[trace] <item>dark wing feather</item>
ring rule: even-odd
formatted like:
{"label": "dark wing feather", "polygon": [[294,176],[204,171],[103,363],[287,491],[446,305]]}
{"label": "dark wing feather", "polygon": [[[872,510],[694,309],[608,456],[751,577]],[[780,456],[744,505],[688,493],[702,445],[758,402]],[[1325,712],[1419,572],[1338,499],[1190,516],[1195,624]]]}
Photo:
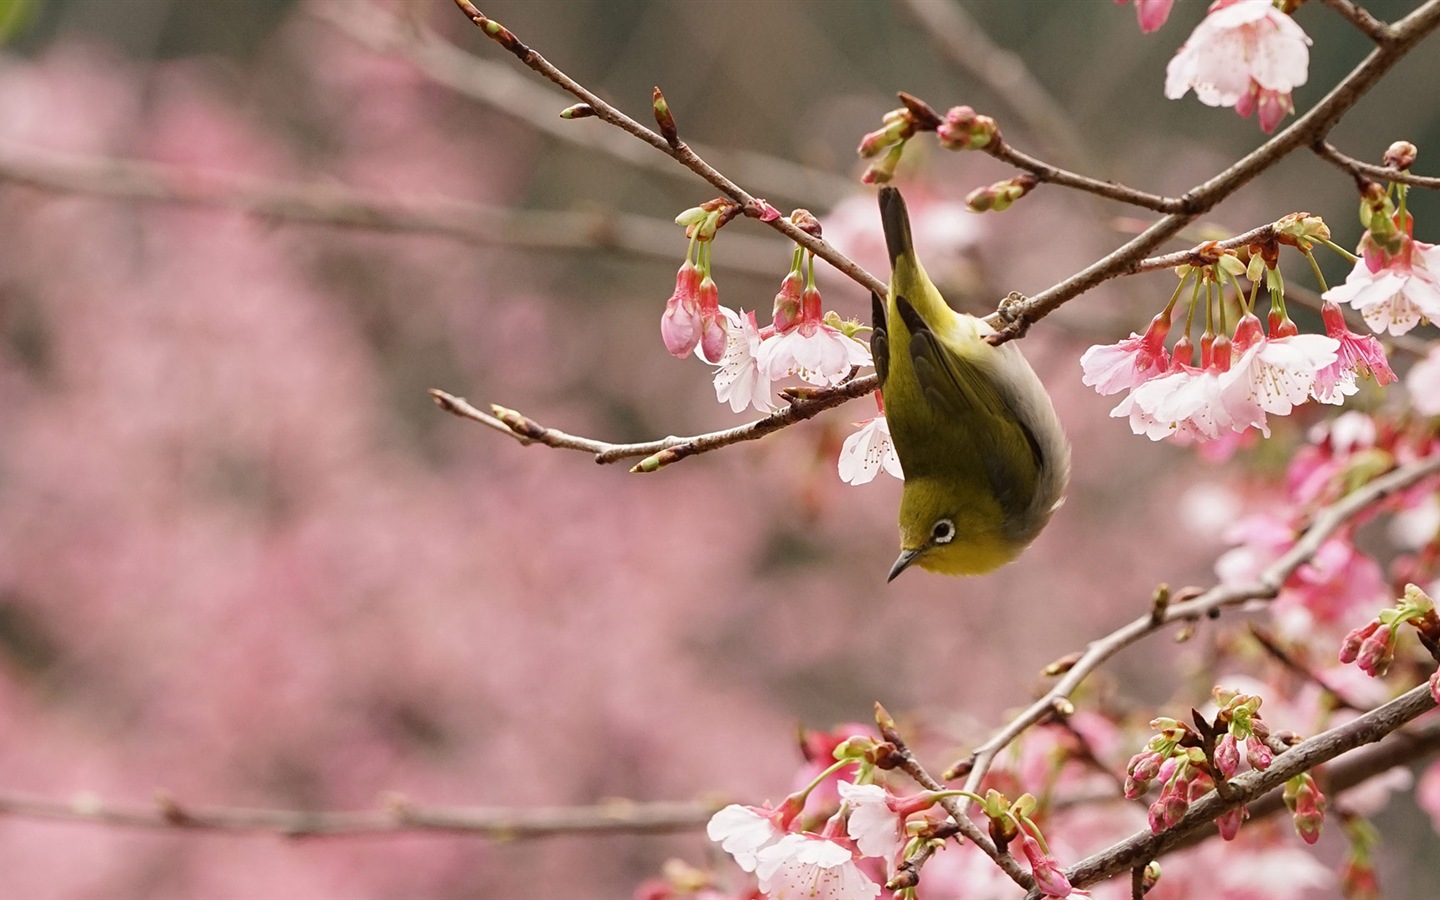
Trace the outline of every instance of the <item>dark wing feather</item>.
{"label": "dark wing feather", "polygon": [[984,465],[992,487],[1004,510],[1017,515],[1029,506],[1044,458],[1039,439],[996,389],[989,377],[973,363],[946,347],[912,305],[904,297],[897,297],[897,312],[910,334],[909,350],[913,367],[921,392],[937,415],[951,421],[975,421],[978,426],[967,433]]}
{"label": "dark wing feather", "polygon": [[884,301],[876,294],[872,292],[872,333],[870,343],[874,366],[878,376],[879,386],[883,390],[889,371],[889,358],[888,335],[886,325],[886,315]]}

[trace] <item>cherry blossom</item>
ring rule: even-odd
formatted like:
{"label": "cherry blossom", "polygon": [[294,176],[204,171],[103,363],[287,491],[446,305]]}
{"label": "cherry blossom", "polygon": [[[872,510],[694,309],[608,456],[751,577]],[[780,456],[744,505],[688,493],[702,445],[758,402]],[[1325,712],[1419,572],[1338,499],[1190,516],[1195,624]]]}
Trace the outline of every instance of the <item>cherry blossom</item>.
{"label": "cherry blossom", "polygon": [[889,860],[894,858],[904,845],[904,817],[893,807],[890,795],[882,786],[871,784],[858,785],[843,781],[836,783],[842,800],[851,807],[846,829],[862,855]]}
{"label": "cherry blossom", "polygon": [[770,900],[869,900],[879,895],[881,887],[862,872],[856,864],[853,852],[835,841],[811,834],[793,833],[758,851],[758,864],[755,870],[763,894]]}
{"label": "cherry blossom", "polygon": [[1336,361],[1317,372],[1313,393],[1316,399],[1323,403],[1340,404],[1345,396],[1354,394],[1358,389],[1356,381],[1359,376],[1373,377],[1378,385],[1384,386],[1396,380],[1396,376],[1389,366],[1383,348],[1378,340],[1370,335],[1360,335],[1350,331],[1344,320],[1342,310],[1332,301],[1326,300],[1322,307],[1322,316],[1328,336],[1338,342]]}
{"label": "cherry blossom", "polygon": [[[757,354],[764,332],[759,328],[753,311],[738,313],[722,306],[720,311],[726,322],[727,345],[714,373],[714,385],[718,402],[729,404],[733,412],[740,413],[749,406],[762,413],[772,413],[777,407],[773,400],[772,381],[761,372],[757,360]],[[702,352],[697,345],[696,352],[699,356]]]}
{"label": "cherry blossom", "polygon": [[1170,362],[1164,343],[1170,324],[1169,310],[1154,318],[1143,335],[1132,333],[1130,337],[1115,344],[1091,346],[1082,356],[1080,362],[1084,375],[1081,382],[1093,387],[1103,396],[1126,390],[1131,390],[1149,380],[1165,373]]}
{"label": "cherry blossom", "polygon": [[1325,292],[1324,299],[1341,304],[1347,303],[1360,312],[1373,331],[1399,335],[1408,332],[1423,319],[1440,319],[1440,248],[1402,235],[1400,252],[1389,255],[1369,251],[1357,262],[1344,283]]}
{"label": "cherry blossom", "polygon": [[839,454],[838,469],[841,479],[849,484],[857,485],[871,482],[881,469],[893,477],[903,479],[902,469],[891,439],[887,420],[884,414],[858,423],[858,430],[847,437]]}
{"label": "cherry blossom", "polygon": [[740,868],[747,872],[756,871],[759,852],[780,840],[784,832],[777,823],[777,810],[731,804],[716,812],[708,822],[706,831],[709,838],[720,844],[722,849],[731,854]]}
{"label": "cherry blossom", "polygon": [[820,292],[810,285],[803,293],[800,318],[784,330],[779,329],[761,342],[756,356],[760,372],[771,380],[779,380],[789,375],[795,375],[813,385],[835,385],[844,380],[855,367],[871,364],[870,349],[863,343],[847,336],[837,328],[823,321]]}
{"label": "cherry blossom", "polygon": [[1199,101],[1210,106],[1232,106],[1244,117],[1259,109],[1261,128],[1269,133],[1293,107],[1290,92],[1307,81],[1310,39],[1292,18],[1275,7],[1270,0],[1238,0],[1213,4],[1209,13],[1167,66],[1165,96],[1176,100],[1193,88]]}

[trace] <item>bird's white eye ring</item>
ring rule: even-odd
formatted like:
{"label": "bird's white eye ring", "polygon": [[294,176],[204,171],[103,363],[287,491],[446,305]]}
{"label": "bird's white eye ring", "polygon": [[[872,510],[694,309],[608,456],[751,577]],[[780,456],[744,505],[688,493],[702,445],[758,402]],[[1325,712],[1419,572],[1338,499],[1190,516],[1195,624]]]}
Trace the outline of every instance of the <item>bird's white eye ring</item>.
{"label": "bird's white eye ring", "polygon": [[932,528],[931,534],[933,542],[937,544],[946,544],[953,540],[955,533],[955,527],[952,521],[948,517],[937,521]]}

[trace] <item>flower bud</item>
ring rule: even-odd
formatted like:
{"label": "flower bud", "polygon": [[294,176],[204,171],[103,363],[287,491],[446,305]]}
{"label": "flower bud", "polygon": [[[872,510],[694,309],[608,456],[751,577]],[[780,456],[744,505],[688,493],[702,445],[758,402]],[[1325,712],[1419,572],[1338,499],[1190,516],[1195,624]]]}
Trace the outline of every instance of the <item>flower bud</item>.
{"label": "flower bud", "polygon": [[983,149],[999,138],[998,124],[991,117],[979,115],[969,106],[957,106],[950,109],[937,129],[937,135],[942,146],[950,150]]}
{"label": "flower bud", "polygon": [[1413,143],[1406,141],[1398,141],[1391,144],[1384,155],[1382,164],[1387,167],[1404,171],[1409,169],[1413,164],[1418,153],[1418,148]]}
{"label": "flower bud", "polygon": [[1216,765],[1222,777],[1227,779],[1233,778],[1238,770],[1240,759],[1239,749],[1234,735],[1226,733],[1217,746],[1214,754]]}
{"label": "flower bud", "polygon": [[1230,810],[1218,817],[1215,821],[1223,840],[1230,841],[1236,837],[1242,823],[1249,813],[1243,804]]}
{"label": "flower bud", "polygon": [[1267,769],[1273,761],[1273,754],[1267,745],[1259,739],[1252,738],[1246,740],[1246,760],[1252,768],[1258,770]]}

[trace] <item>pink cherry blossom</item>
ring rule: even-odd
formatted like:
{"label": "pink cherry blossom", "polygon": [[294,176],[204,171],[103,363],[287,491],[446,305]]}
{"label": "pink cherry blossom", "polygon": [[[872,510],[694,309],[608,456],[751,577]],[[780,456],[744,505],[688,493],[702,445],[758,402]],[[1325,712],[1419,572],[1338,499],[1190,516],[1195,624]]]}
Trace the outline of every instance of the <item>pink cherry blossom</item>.
{"label": "pink cherry blossom", "polygon": [[1389,366],[1383,348],[1377,339],[1370,335],[1360,335],[1350,331],[1344,320],[1342,311],[1332,300],[1326,300],[1322,307],[1322,316],[1328,336],[1338,342],[1337,360],[1317,373],[1313,393],[1316,399],[1325,403],[1340,404],[1344,397],[1357,392],[1356,379],[1361,376],[1373,377],[1378,385],[1386,385],[1396,380],[1396,376]]}
{"label": "pink cherry blossom", "polygon": [[762,893],[770,900],[870,900],[880,894],[881,887],[861,871],[851,850],[834,841],[810,834],[793,833],[758,851],[758,864],[755,870]]}
{"label": "pink cherry blossom", "polygon": [[1163,344],[1170,325],[1169,311],[1155,317],[1143,335],[1132,333],[1130,337],[1115,344],[1091,346],[1082,356],[1080,362],[1084,375],[1081,382],[1093,387],[1103,396],[1133,389],[1141,384],[1166,372],[1170,361]]}
{"label": "pink cherry blossom", "polygon": [[1243,117],[1258,109],[1262,128],[1269,133],[1292,107],[1290,92],[1307,81],[1310,40],[1297,23],[1267,0],[1240,0],[1216,3],[1168,65],[1164,95],[1176,100],[1192,89],[1205,105],[1234,107]]}
{"label": "pink cherry blossom", "polygon": [[779,329],[770,337],[763,340],[757,353],[757,362],[761,373],[773,380],[778,380],[794,374],[813,385],[833,385],[842,382],[855,367],[871,364],[870,349],[863,343],[848,336],[822,320],[821,299],[818,290],[808,286],[803,293],[800,318],[786,330]]}
{"label": "pink cherry blossom", "polygon": [[662,338],[668,351],[679,359],[686,356],[699,345],[702,326],[700,316],[699,287],[701,280],[701,272],[688,257],[677,272],[675,289],[665,306],[661,322]]}
{"label": "pink cherry blossom", "polygon": [[780,840],[784,833],[777,823],[777,810],[731,804],[716,812],[707,823],[707,836],[733,857],[740,868],[747,872],[755,872],[758,862],[757,853]]}
{"label": "pink cherry blossom", "polygon": [[1111,411],[1111,417],[1128,417],[1134,434],[1143,434],[1153,440],[1176,436],[1203,441],[1216,440],[1227,432],[1256,427],[1269,434],[1264,411],[1249,392],[1236,387],[1217,370],[1184,367],[1144,383],[1136,388]]}
{"label": "pink cherry blossom", "polygon": [[[763,332],[758,328],[754,311],[739,313],[721,306],[720,311],[726,322],[727,345],[714,373],[714,385],[718,402],[729,404],[733,412],[739,413],[750,407],[762,413],[772,413],[777,407],[773,400],[772,381],[760,372],[756,355],[762,340]],[[697,345],[697,355],[702,352]]]}
{"label": "pink cherry blossom", "polygon": [[1432,347],[1424,359],[1414,365],[1406,376],[1406,388],[1410,396],[1411,404],[1415,411],[1426,416],[1440,415],[1440,347]]}
{"label": "pink cherry blossom", "polygon": [[891,438],[886,417],[882,415],[858,423],[859,429],[847,437],[842,447],[838,461],[838,469],[841,479],[849,484],[857,485],[871,482],[881,469],[893,477],[903,479],[903,472]]}
{"label": "pink cherry blossom", "polygon": [[892,860],[904,846],[904,817],[893,807],[889,793],[882,787],[872,784],[858,785],[840,780],[837,784],[840,798],[851,807],[846,830],[863,856]]}
{"label": "pink cherry blossom", "polygon": [[1347,303],[1360,312],[1373,331],[1398,335],[1406,333],[1422,320],[1440,318],[1440,248],[1402,236],[1402,250],[1386,258],[1384,254],[1368,253],[1357,262],[1344,283],[1325,292],[1324,299],[1341,304]]}
{"label": "pink cherry blossom", "polygon": [[1297,334],[1283,337],[1260,339],[1245,350],[1222,380],[1226,392],[1239,392],[1269,414],[1286,415],[1311,396],[1319,372],[1336,362],[1339,341],[1330,337],[1312,334]]}
{"label": "pink cherry blossom", "polygon": [[[1151,33],[1158,30],[1166,21],[1173,5],[1174,0],[1135,0],[1137,20],[1142,33]],[[1127,0],[1116,0],[1117,4],[1123,4]]]}

